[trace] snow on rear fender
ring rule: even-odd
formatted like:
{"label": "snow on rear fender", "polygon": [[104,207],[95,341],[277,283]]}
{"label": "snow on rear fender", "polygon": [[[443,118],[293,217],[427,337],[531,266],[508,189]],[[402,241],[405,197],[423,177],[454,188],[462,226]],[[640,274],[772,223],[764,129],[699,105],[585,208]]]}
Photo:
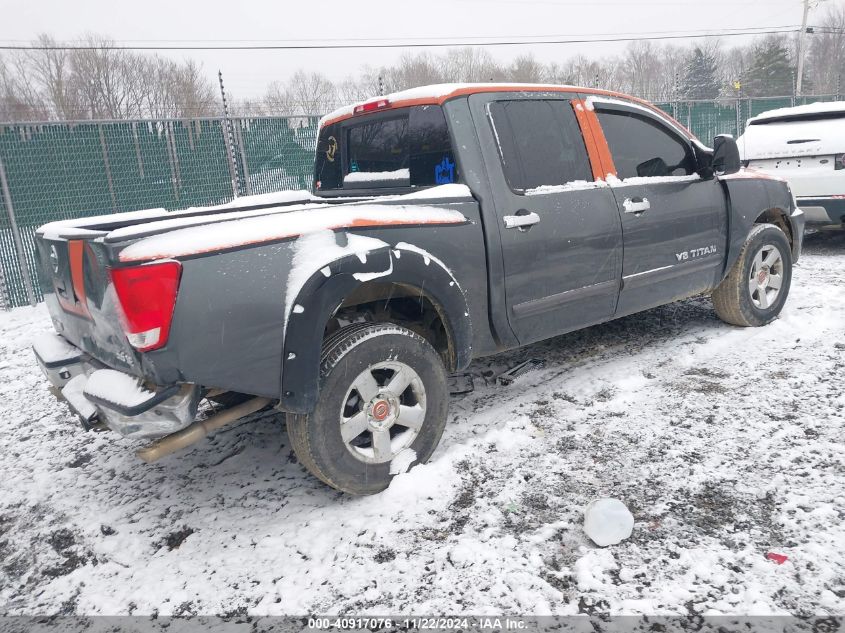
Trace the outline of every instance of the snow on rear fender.
{"label": "snow on rear fender", "polygon": [[[281,409],[295,413],[309,413],[315,405],[318,393],[320,352],[325,326],[334,311],[362,283],[373,281],[397,283],[422,289],[440,313],[452,347],[451,370],[464,369],[470,363],[472,352],[472,326],[468,304],[463,290],[448,267],[437,257],[425,249],[403,242],[378,248],[373,241],[369,243],[360,242],[341,249],[346,255],[323,266],[302,282],[298,294],[286,298],[286,324],[282,362]],[[360,252],[361,246],[376,246],[372,251]]]}

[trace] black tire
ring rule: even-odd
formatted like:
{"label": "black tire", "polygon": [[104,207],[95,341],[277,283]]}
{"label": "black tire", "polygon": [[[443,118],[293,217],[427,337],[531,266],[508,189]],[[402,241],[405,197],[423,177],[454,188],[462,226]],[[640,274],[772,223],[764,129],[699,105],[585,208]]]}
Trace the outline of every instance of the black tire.
{"label": "black tire", "polygon": [[[408,448],[414,451],[415,457],[408,467],[428,460],[438,444],[445,427],[448,405],[447,373],[441,358],[425,339],[405,328],[392,324],[361,323],[349,326],[334,333],[324,341],[321,364],[321,386],[317,404],[313,412],[307,415],[287,414],[288,435],[297,458],[306,469],[325,483],[341,491],[358,495],[377,493],[387,488],[393,476],[390,472],[391,462],[365,462],[380,458],[376,451],[376,433],[369,428],[348,443],[342,438],[341,423],[349,411],[349,416],[365,414],[368,425],[381,423],[369,413],[375,410],[390,381],[399,374],[377,367],[391,364],[410,368],[416,379],[395,399],[386,395],[390,416],[397,415],[389,430],[391,446],[411,442],[400,453]],[[354,385],[365,372],[380,384],[377,397],[365,403]],[[418,410],[421,421],[417,430],[401,426],[402,415],[409,402]],[[421,388],[422,408],[417,400]],[[414,454],[406,452],[405,459]]]}
{"label": "black tire", "polygon": [[[755,327],[767,324],[777,317],[784,305],[790,289],[792,269],[792,254],[788,239],[780,228],[771,224],[758,224],[752,229],[735,263],[727,276],[713,292],[712,297],[715,310],[720,319],[734,325],[746,327]],[[756,291],[750,288],[757,282],[751,279],[755,264],[755,258],[759,255],[769,256],[775,248],[781,260],[778,274],[772,274],[773,269],[766,268],[765,283],[771,283],[771,278],[780,278],[780,286],[772,299],[767,291],[758,286]],[[764,292],[764,297],[761,301],[760,291]]]}

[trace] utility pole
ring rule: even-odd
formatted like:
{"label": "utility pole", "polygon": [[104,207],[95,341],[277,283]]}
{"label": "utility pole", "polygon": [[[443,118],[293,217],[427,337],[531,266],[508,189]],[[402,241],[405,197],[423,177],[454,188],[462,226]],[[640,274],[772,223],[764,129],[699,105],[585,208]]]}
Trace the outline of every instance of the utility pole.
{"label": "utility pole", "polygon": [[797,79],[795,92],[797,96],[801,96],[802,92],[806,34],[810,0],[803,0],[803,15],[802,19],[801,30],[799,34],[798,49]]}

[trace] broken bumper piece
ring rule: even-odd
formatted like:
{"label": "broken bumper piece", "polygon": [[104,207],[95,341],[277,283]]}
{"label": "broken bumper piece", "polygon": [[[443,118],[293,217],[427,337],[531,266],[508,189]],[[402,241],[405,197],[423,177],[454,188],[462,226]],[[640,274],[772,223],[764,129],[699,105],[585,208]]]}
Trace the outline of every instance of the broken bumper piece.
{"label": "broken bumper piece", "polygon": [[147,388],[139,378],[119,371],[105,368],[59,335],[50,334],[38,339],[32,347],[40,367],[56,390],[61,390],[61,395],[75,414],[79,416],[83,426],[88,429],[98,422],[125,437],[136,438],[158,437],[182,430],[193,422],[200,394],[199,386],[188,383],[163,387]]}
{"label": "broken bumper piece", "polygon": [[84,353],[58,334],[47,333],[39,337],[33,344],[33,350],[37,361],[44,374],[55,388],[60,390],[74,377],[83,373],[82,364]]}

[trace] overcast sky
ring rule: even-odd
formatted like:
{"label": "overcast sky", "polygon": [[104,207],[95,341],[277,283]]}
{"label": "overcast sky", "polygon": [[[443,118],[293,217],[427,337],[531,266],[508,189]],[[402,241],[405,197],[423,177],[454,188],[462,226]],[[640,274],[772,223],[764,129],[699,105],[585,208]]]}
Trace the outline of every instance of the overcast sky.
{"label": "overcast sky", "polygon": [[[619,34],[713,30],[801,24],[802,0],[590,0],[342,0],[298,1],[146,0],[141,3],[124,3],[119,0],[0,0],[0,41],[27,41],[44,31],[63,41],[89,31],[123,41],[271,40],[318,39],[329,42],[344,38],[395,38],[400,41],[415,38],[441,38],[614,35]],[[211,77],[221,68],[228,88],[237,97],[259,96],[271,80],[284,79],[299,68],[321,71],[333,79],[343,79],[367,64],[377,65],[394,61],[402,50],[299,51],[200,51],[165,53],[177,57],[191,56],[201,61]],[[626,44],[594,43],[489,48],[495,57],[505,62],[528,50],[544,61],[561,61],[580,52],[593,57],[619,52]],[[739,44],[748,38],[730,37],[723,40],[725,45]]]}

